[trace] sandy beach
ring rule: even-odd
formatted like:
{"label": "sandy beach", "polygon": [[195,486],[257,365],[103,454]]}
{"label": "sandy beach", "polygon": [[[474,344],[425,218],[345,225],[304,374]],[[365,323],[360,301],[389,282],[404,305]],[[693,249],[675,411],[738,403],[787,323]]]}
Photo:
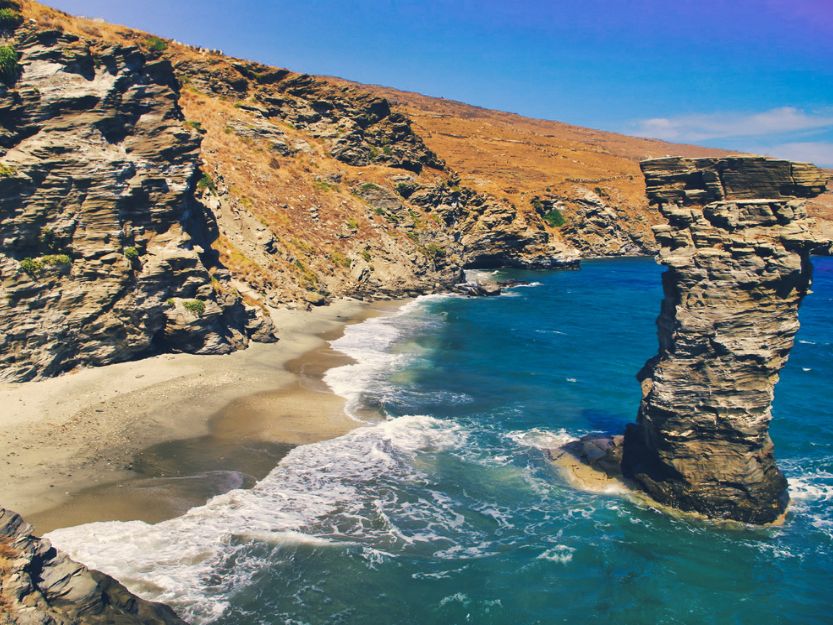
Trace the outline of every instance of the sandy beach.
{"label": "sandy beach", "polygon": [[293,446],[338,436],[361,424],[343,414],[344,402],[321,381],[325,370],[349,362],[346,356],[330,349],[328,341],[338,337],[345,326],[391,310],[397,303],[344,300],[310,311],[281,310],[272,312],[281,340],[275,344],[258,344],[226,356],[162,355],[143,360],[81,370],[47,381],[0,385],[0,455],[3,459],[2,505],[24,514],[39,532],[92,521],[137,519],[154,522],[175,516],[230,488],[249,486],[269,472]]}

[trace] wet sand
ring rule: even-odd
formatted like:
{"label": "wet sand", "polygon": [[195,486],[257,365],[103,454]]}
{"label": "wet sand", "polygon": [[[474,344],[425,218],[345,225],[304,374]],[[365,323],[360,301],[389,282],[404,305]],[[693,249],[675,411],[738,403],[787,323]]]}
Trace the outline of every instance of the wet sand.
{"label": "wet sand", "polygon": [[350,362],[346,356],[330,349],[328,341],[340,336],[345,325],[394,310],[401,302],[365,303],[346,300],[311,312],[277,311],[274,316],[282,341],[272,345],[258,344],[229,356],[164,355],[140,361],[84,370],[44,382],[0,385],[0,405],[13,407],[0,417],[0,469],[5,474],[0,496],[2,505],[24,514],[39,532],[95,521],[136,520],[155,522],[176,516],[218,494],[234,488],[251,486],[273,469],[294,446],[339,436],[362,424],[344,415],[344,401],[330,391],[321,378],[327,369]]}

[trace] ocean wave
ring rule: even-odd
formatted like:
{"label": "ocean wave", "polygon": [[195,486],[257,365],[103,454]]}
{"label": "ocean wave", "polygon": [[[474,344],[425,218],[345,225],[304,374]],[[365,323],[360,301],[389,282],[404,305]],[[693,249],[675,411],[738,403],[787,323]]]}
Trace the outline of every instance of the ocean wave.
{"label": "ocean wave", "polygon": [[372,390],[375,395],[382,398],[396,390],[389,380],[391,373],[404,367],[414,357],[412,353],[397,353],[391,348],[406,335],[414,334],[441,320],[437,317],[416,314],[428,303],[450,297],[445,295],[425,295],[417,298],[403,306],[393,314],[368,319],[361,323],[347,326],[342,337],[331,342],[332,348],[345,354],[356,362],[330,369],[324,375],[324,381],[334,392],[346,400],[345,412],[354,419],[362,421],[357,412],[365,405],[365,395]]}
{"label": "ocean wave", "polygon": [[532,288],[539,287],[543,285],[543,283],[536,281],[532,282],[531,282],[524,284],[520,284],[514,285],[510,288]]}
{"label": "ocean wave", "polygon": [[575,553],[575,549],[566,545],[556,545],[556,546],[543,552],[537,556],[537,559],[550,561],[562,564],[568,564],[573,558],[573,554]]}
{"label": "ocean wave", "polygon": [[542,450],[549,450],[559,448],[578,439],[578,437],[569,433],[564,429],[560,429],[555,431],[538,428],[510,432],[505,435],[516,444],[523,447],[530,447]]}
{"label": "ocean wave", "polygon": [[232,590],[249,585],[255,575],[270,563],[269,553],[252,549],[252,545],[269,546],[291,545],[313,548],[347,548],[363,542],[373,546],[374,553],[384,553],[385,545],[404,546],[416,543],[434,543],[463,522],[451,503],[438,492],[433,501],[402,501],[395,492],[398,485],[426,480],[416,465],[413,455],[435,452],[465,444],[465,432],[457,425],[425,416],[408,416],[357,429],[342,437],[293,449],[268,476],[250,490],[237,490],[221,495],[177,518],[154,525],[141,522],[104,522],[57,530],[47,536],[54,544],[85,564],[115,577],[137,594],[151,600],[168,603],[177,608],[187,620],[202,624],[222,616]]}

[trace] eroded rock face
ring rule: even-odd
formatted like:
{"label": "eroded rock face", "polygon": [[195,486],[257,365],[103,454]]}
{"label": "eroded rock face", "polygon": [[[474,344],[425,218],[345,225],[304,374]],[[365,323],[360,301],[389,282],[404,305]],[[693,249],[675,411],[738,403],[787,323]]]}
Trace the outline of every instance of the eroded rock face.
{"label": "eroded rock face", "polygon": [[54,548],[49,541],[32,535],[32,528],[17,514],[0,508],[0,625],[187,625],[171,609],[164,605],[146,601],[132,594],[114,579],[102,573],[88,569]]}
{"label": "eroded rock face", "polygon": [[774,388],[798,330],[798,308],[811,283],[810,253],[830,245],[815,233],[813,221],[807,217],[803,201],[824,191],[824,173],[810,165],[755,157],[693,160],[670,158],[642,162],[649,198],[669,223],[653,228],[661,248],[659,260],[669,268],[662,278],[665,296],[657,323],[660,351],[638,374],[644,392],[636,424],[626,430],[622,471],[659,502],[712,517],[755,523],[771,522],[784,512],[788,501],[787,484],[776,464],[768,431]]}
{"label": "eroded rock face", "polygon": [[184,124],[178,103],[178,84],[168,61],[147,59],[137,48],[117,45],[96,47],[70,34],[21,27],[13,42],[21,58],[20,78],[10,87],[0,86],[0,257],[0,379],[18,381],[53,375],[83,364],[101,365],[165,351],[184,351],[208,354],[226,353],[246,344],[249,334],[272,335],[252,321],[238,294],[208,273],[213,258],[206,252],[215,230],[212,214],[194,200],[193,190],[198,177],[199,135]]}

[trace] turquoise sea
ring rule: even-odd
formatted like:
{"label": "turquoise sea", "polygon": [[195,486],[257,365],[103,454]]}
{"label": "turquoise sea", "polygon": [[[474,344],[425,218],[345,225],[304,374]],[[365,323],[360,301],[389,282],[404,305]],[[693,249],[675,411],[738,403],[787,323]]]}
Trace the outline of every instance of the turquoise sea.
{"label": "turquoise sea", "polygon": [[532,281],[497,298],[425,297],[405,306],[399,313],[350,326],[334,347],[352,356],[357,363],[329,371],[326,380],[357,416],[372,406],[390,418],[331,441],[294,448],[255,489],[228,492],[178,518],[154,526],[141,523],[101,523],[54,532],[53,541],[87,563],[114,575],[145,596],[170,603],[193,622],[226,625],[282,624],[383,625],[671,624],[826,625],[833,623],[833,330],[833,259],[817,259],[814,292],[802,307],[799,339],[777,388],[772,433],[780,463],[789,478],[793,506],[783,528],[728,529],[670,517],[617,496],[580,493],[565,485],[546,460],[544,449],[591,431],[620,431],[634,419],[640,395],[635,373],[656,350],[655,320],[661,299],[660,268],[650,259],[587,261],[580,271],[552,272],[500,271],[500,276]]}

